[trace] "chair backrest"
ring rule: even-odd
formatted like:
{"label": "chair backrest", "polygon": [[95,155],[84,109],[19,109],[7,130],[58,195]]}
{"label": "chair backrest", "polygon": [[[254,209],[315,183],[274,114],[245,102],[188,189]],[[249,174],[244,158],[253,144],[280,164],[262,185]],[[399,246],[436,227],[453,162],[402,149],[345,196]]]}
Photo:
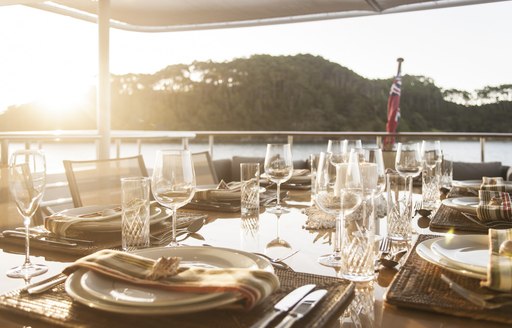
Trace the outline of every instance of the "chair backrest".
{"label": "chair backrest", "polygon": [[92,205],[121,204],[121,184],[120,179],[123,177],[148,176],[147,170],[142,155],[132,157],[111,159],[103,160],[77,161],[64,160],[63,162],[74,206],[78,207]]}
{"label": "chair backrest", "polygon": [[213,185],[219,183],[215,169],[210,155],[208,151],[193,153],[192,156],[196,178],[196,185]]}

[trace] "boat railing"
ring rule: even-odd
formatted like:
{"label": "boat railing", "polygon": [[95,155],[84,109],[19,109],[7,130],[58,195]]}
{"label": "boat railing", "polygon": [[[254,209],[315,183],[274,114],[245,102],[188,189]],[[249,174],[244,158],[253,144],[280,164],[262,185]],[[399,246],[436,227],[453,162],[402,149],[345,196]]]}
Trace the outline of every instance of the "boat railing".
{"label": "boat railing", "polygon": [[[288,142],[293,144],[298,139],[312,140],[322,138],[354,139],[358,138],[373,139],[377,146],[381,146],[385,137],[394,137],[396,142],[411,140],[433,139],[454,140],[479,140],[480,161],[485,162],[485,148],[487,140],[512,140],[512,133],[455,132],[407,132],[397,133],[375,132],[293,131],[141,131],[113,130],[110,137],[115,149],[116,157],[120,157],[123,142],[136,143],[138,153],[141,154],[142,143],[169,142],[180,142],[184,148],[188,147],[191,140],[197,141],[207,140],[209,152],[214,157],[216,140],[225,138],[236,139],[240,141],[252,138],[264,138],[273,139],[286,137]],[[0,163],[5,166],[8,161],[9,147],[10,143],[23,143],[28,150],[35,144],[37,148],[42,148],[43,142],[90,142],[95,144],[97,149],[101,137],[96,130],[70,130],[62,131],[57,131],[0,132]]]}

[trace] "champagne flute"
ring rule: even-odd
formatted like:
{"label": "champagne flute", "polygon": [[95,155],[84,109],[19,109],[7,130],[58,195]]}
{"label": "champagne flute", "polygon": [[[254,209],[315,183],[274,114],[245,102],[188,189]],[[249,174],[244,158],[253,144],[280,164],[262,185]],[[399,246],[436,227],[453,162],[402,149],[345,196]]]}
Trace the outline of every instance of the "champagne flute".
{"label": "champagne flute", "polygon": [[286,213],[287,211],[280,204],[280,184],[289,180],[293,173],[293,164],[290,144],[268,144],[264,164],[264,169],[266,174],[270,181],[276,183],[277,187],[277,197],[276,206],[268,211],[272,213]]}
{"label": "champagne flute", "polygon": [[189,150],[162,150],[157,152],[151,183],[152,192],[155,199],[159,204],[172,210],[172,239],[168,246],[173,247],[180,246],[176,240],[177,209],[189,203],[194,195],[196,186],[195,172],[191,154]]}
{"label": "champagne flute", "polygon": [[14,278],[22,278],[27,279],[45,273],[48,269],[46,265],[31,263],[29,253],[29,227],[31,220],[37,209],[43,196],[46,183],[46,166],[45,157],[43,153],[37,150],[20,150],[13,153],[10,158],[9,165],[9,188],[17,206],[18,211],[23,217],[23,221],[25,229],[25,261],[23,265],[12,268],[7,272],[7,276]]}

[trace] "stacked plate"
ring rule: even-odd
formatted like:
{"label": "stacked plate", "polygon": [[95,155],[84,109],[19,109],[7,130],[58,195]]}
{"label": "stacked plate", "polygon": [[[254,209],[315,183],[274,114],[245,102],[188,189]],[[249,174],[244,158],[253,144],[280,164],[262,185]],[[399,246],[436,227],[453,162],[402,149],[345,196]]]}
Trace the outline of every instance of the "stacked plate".
{"label": "stacked plate", "polygon": [[417,245],[416,251],[420,257],[432,263],[450,271],[470,277],[481,279],[485,279],[487,274],[487,269],[490,257],[489,252],[489,240],[487,235],[451,235],[442,237],[434,238],[424,241]]}
{"label": "stacked plate", "polygon": [[478,203],[479,205],[479,198],[477,197],[458,197],[454,198],[449,198],[442,200],[442,204],[451,208],[458,210],[462,212],[468,212],[466,213],[476,214]]}
{"label": "stacked plate", "polygon": [[[95,232],[112,232],[121,231],[121,212],[119,209],[119,205],[93,205],[68,209],[55,215],[57,220],[59,218],[73,222],[69,229],[78,231]],[[154,224],[162,222],[170,216],[171,212],[154,203],[150,207],[150,223]]]}
{"label": "stacked plate", "polygon": [[[92,308],[118,313],[147,315],[164,314],[177,314],[201,311],[214,308],[235,302],[239,299],[235,294],[226,292],[210,293],[201,294],[197,293],[174,292],[142,286],[116,280],[96,273],[86,269],[80,269],[69,276],[65,285],[66,292],[76,301]],[[226,248],[206,247],[187,247],[174,248],[153,248],[141,250],[135,253],[153,259],[157,259],[163,256],[176,256],[182,258],[180,265],[213,268],[238,268],[259,269],[274,272],[271,263],[265,259],[250,253]]]}

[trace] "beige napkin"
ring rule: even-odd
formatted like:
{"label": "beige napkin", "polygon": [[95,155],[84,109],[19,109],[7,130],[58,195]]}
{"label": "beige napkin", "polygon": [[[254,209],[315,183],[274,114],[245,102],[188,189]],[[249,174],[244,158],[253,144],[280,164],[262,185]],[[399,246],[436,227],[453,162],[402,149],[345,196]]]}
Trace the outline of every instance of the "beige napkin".
{"label": "beige napkin", "polygon": [[56,213],[44,219],[44,225],[47,230],[56,234],[60,235],[65,236],[69,228],[76,224],[86,222],[96,222],[99,224],[106,221],[119,220],[121,223],[121,219],[122,211],[114,210],[115,212],[111,214],[105,215],[101,215],[100,212],[93,213],[89,215],[68,216],[63,213]]}
{"label": "beige napkin", "polygon": [[502,191],[479,190],[479,203],[477,207],[477,216],[482,222],[486,222],[495,220],[499,220],[512,221],[512,213],[510,193]]}
{"label": "beige napkin", "polygon": [[258,270],[235,268],[211,269],[192,267],[179,267],[179,258],[162,258],[154,260],[128,253],[119,251],[105,249],[79,259],[63,271],[68,275],[79,268],[86,268],[113,278],[140,285],[173,291],[183,292],[204,293],[231,292],[240,295],[240,306],[246,309],[250,309],[263,300],[279,287],[279,279],[274,273],[262,270]]}
{"label": "beige napkin", "polygon": [[241,193],[241,185],[239,182],[235,182],[225,183],[222,179],[215,189],[201,190],[196,191],[194,195],[194,200],[203,200],[226,201],[240,201]]}
{"label": "beige napkin", "polygon": [[482,179],[482,183],[480,187],[480,190],[501,191],[505,192],[512,193],[512,185],[506,184],[505,183],[503,178],[501,177],[483,177]]}
{"label": "beige napkin", "polygon": [[[489,229],[490,251],[491,252],[487,275],[487,280],[482,282],[482,285],[490,288],[496,290],[508,292],[512,292],[512,253],[506,254],[502,251],[500,255],[500,250],[507,241],[512,244],[512,229],[503,229],[501,230]],[[512,247],[509,246],[509,252],[512,252]]]}

